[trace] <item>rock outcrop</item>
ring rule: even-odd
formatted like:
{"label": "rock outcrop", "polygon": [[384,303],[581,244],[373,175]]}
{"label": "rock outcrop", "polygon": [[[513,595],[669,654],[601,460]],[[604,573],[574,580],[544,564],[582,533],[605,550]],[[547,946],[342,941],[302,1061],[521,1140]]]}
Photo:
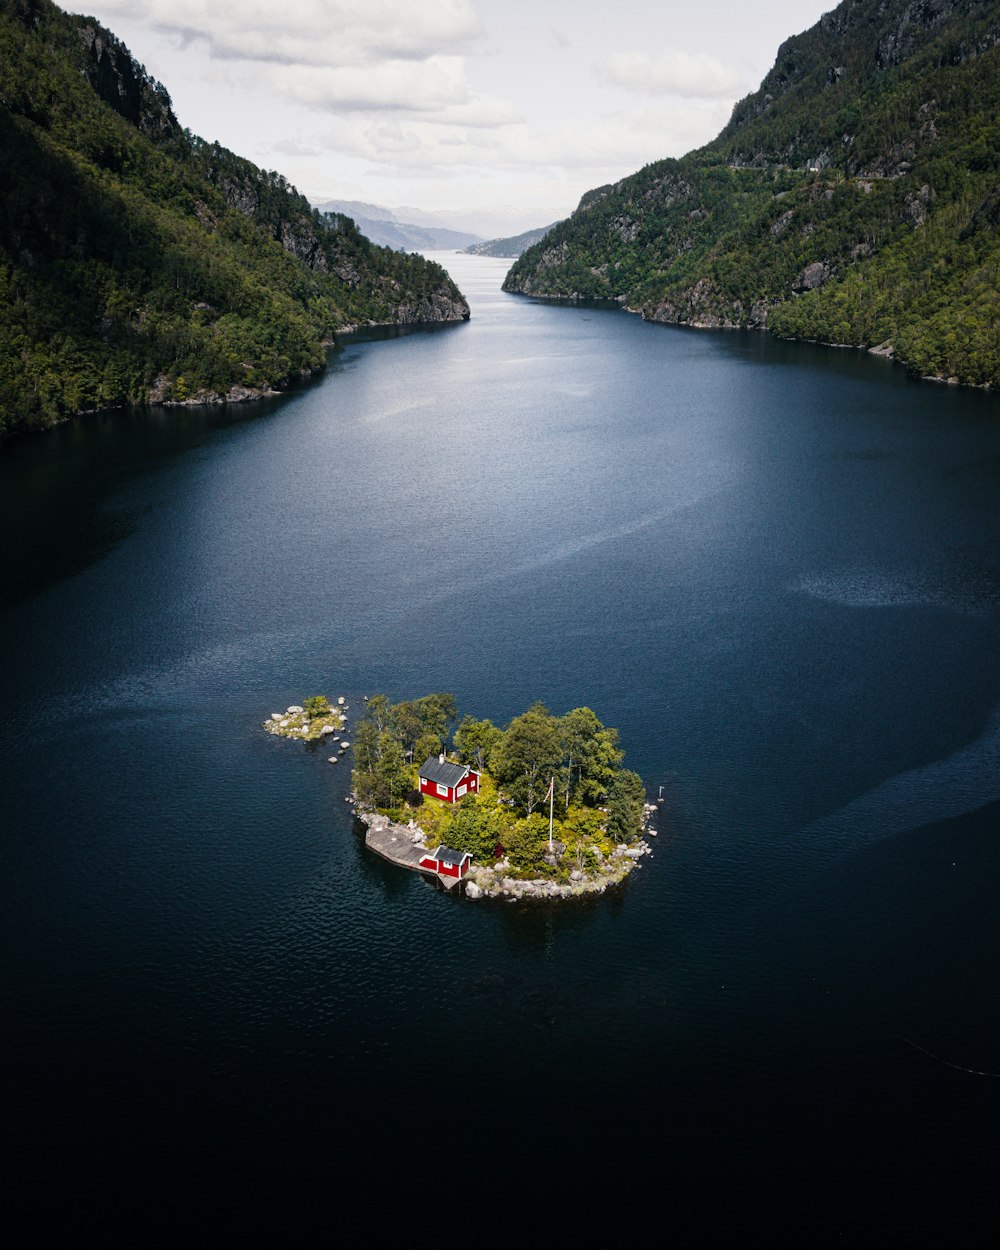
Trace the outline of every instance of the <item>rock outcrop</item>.
{"label": "rock outcrop", "polygon": [[[511,873],[511,865],[505,859],[493,865],[479,865],[474,862],[468,874],[467,897],[493,897],[514,900],[537,900],[542,901],[576,898],[587,895],[604,893],[610,888],[621,883],[638,865],[638,859],[651,852],[649,845],[643,840],[630,847],[618,847],[611,856],[594,867],[586,870],[574,870],[568,874],[568,880],[560,881],[547,878],[525,878]],[[468,892],[470,886],[474,886],[477,892],[470,896]]]}
{"label": "rock outcrop", "polygon": [[339,745],[339,752],[344,753],[351,744],[339,738],[348,719],[342,707],[329,708],[307,712],[302,705],[292,704],[283,712],[272,712],[262,725],[268,734],[275,736],[307,741],[329,741]]}
{"label": "rock outcrop", "polygon": [[99,97],[123,118],[160,145],[169,141],[183,145],[183,132],[173,112],[169,95],[163,86],[146,73],[117,38],[99,26],[88,22],[78,27],[78,35],[85,52],[85,72],[88,80]]}

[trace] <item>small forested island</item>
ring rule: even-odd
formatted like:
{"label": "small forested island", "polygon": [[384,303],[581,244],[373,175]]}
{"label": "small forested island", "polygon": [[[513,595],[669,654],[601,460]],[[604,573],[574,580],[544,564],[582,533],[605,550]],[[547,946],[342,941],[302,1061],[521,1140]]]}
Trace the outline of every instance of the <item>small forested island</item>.
{"label": "small forested island", "polygon": [[617,730],[604,725],[590,708],[578,707],[559,717],[537,702],[503,728],[468,715],[459,720],[454,696],[438,693],[393,704],[382,694],[372,696],[354,730],[353,788],[359,817],[369,826],[368,845],[399,864],[434,873],[444,883],[464,881],[466,897],[557,898],[602,891],[623,879],[650,848],[644,840],[649,810],[641,777],[626,768]]}
{"label": "small forested island", "polygon": [[[460,721],[453,694],[436,693],[394,704],[382,693],[365,699],[365,710],[355,727],[351,801],[367,830],[366,845],[395,864],[428,874],[447,887],[462,885],[466,897],[561,898],[600,892],[622,881],[650,849],[644,839],[654,807],[646,803],[642,778],[625,767],[617,729],[605,726],[589,707],[577,707],[558,717],[537,702],[503,728],[466,714]],[[345,699],[314,695],[269,716],[263,726],[270,735],[302,741],[328,743],[334,750],[328,761],[336,765],[352,746],[346,735],[348,706]]]}

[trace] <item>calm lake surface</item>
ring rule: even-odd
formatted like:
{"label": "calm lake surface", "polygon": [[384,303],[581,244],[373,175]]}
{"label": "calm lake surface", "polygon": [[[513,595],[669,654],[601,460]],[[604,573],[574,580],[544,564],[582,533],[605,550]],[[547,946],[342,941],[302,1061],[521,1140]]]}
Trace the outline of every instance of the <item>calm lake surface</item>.
{"label": "calm lake surface", "polygon": [[[605,308],[552,307],[499,293],[506,262],[442,256],[474,308],[470,324],[343,346],[320,381],[252,409],[99,414],[2,452],[2,659],[4,1119],[17,1158],[5,1181],[20,1214],[85,1211],[123,1221],[170,1212],[232,1228],[265,1198],[335,1230],[359,1198],[372,1218],[420,1219],[461,1228],[458,1212],[530,1206],[534,1231],[646,1228],[706,1237],[729,1225],[805,1229],[811,1244],[939,1223],[967,1240],[992,1225],[1000,1100],[1000,842],[1000,400],[915,381],[881,359],[745,334],[672,331]],[[312,693],[412,697],[452,690],[462,709],[503,723],[538,698],[556,712],[587,704],[621,732],[629,763],[664,800],[653,854],[614,897],[550,908],[456,900],[366,853],[346,801],[349,767],[261,732],[263,718]]]}

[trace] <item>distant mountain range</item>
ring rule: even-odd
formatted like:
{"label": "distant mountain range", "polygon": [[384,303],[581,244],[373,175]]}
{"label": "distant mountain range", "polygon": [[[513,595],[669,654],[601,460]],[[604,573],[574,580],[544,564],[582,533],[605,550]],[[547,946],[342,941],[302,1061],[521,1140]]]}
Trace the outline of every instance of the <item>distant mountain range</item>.
{"label": "distant mountain range", "polygon": [[729,123],[714,142],[678,160],[664,160],[584,196],[574,214],[516,260],[504,284],[507,291],[566,298],[609,297],[653,321],[694,326],[767,328],[778,335],[868,348],[897,358],[919,375],[997,387],[1000,379],[1000,0],[844,0],[808,31],[785,41],[760,89],[736,105]]}
{"label": "distant mountain range", "polygon": [[480,235],[439,225],[422,225],[400,219],[393,210],[374,204],[349,200],[328,200],[314,204],[319,211],[342,214],[351,218],[365,237],[375,244],[410,251],[433,250],[458,250],[482,240]]}
{"label": "distant mountain range", "polygon": [[[432,212],[411,206],[389,207],[365,201],[313,198],[312,203],[319,211],[341,213],[352,218],[362,233],[370,240],[381,245],[410,250],[464,250],[477,245],[514,247],[522,232],[541,238],[545,233],[534,227],[531,215],[514,206],[497,205],[468,209],[446,209]],[[514,257],[521,253],[517,250],[489,252],[483,254]]]}
{"label": "distant mountain range", "polygon": [[534,228],[541,214],[535,210],[527,210],[522,206],[495,204],[463,209],[445,209],[428,211],[409,206],[397,207],[393,211],[400,219],[423,226],[443,227],[470,232],[482,240],[513,236],[521,232]]}
{"label": "distant mountain range", "polygon": [[512,237],[494,239],[482,242],[474,243],[462,249],[466,254],[487,256],[499,258],[517,258],[526,250],[542,240],[558,223],[553,223],[547,226],[526,231]]}

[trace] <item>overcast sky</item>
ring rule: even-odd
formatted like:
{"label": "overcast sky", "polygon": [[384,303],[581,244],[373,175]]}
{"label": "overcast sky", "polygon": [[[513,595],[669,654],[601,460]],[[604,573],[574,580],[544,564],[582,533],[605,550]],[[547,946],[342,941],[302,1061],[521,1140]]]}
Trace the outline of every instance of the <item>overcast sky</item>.
{"label": "overcast sky", "polygon": [[148,71],[168,86],[180,123],[285,176],[312,199],[342,198],[436,210],[507,204],[523,210],[524,224],[543,225],[572,211],[583,191],[629,174],[654,159],[680,155],[710,140],[726,122],[735,101],[759,85],[783,39],[810,27],[834,0],[433,0],[95,0],[89,11],[119,36]]}

